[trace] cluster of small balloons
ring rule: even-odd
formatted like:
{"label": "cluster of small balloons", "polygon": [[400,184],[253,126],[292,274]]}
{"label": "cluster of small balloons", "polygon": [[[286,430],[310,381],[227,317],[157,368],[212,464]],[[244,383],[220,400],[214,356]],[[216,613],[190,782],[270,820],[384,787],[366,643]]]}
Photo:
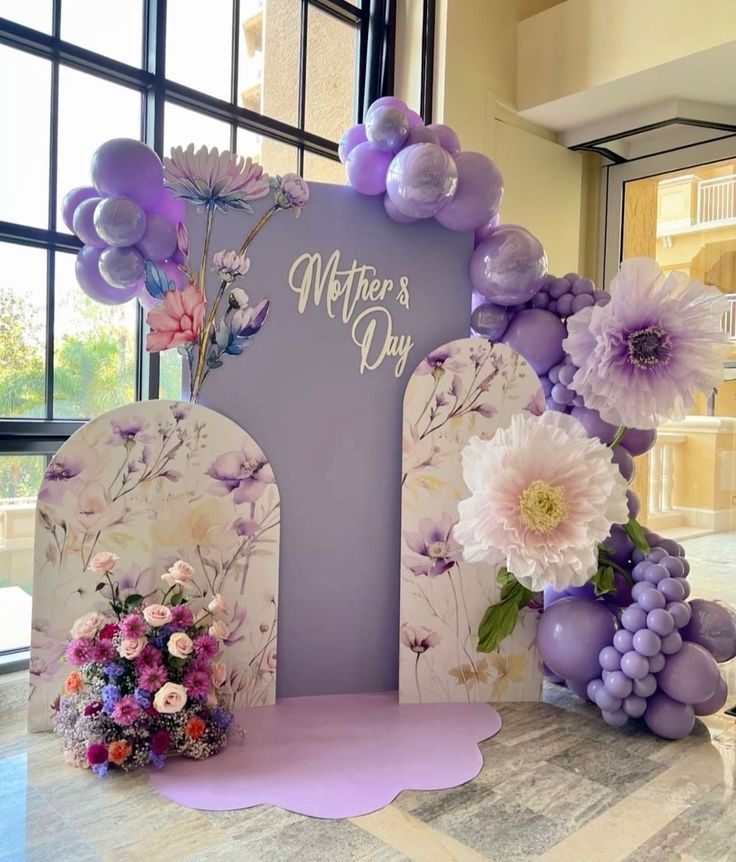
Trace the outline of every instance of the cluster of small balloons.
{"label": "cluster of small balloons", "polygon": [[345,166],[348,183],[357,191],[366,195],[383,195],[386,213],[397,223],[410,223],[420,219],[435,218],[442,226],[455,231],[473,231],[489,225],[496,216],[503,192],[502,176],[494,163],[481,153],[461,151],[459,138],[452,129],[442,124],[424,125],[422,118],[398,98],[390,96],[377,99],[367,111],[364,123],[352,127],[343,134],[339,146],[339,156]]}
{"label": "cluster of small balloons", "polygon": [[623,726],[631,718],[642,718],[651,731],[664,738],[677,739],[691,733],[697,715],[709,715],[723,708],[728,696],[727,684],[717,665],[736,657],[736,616],[725,604],[700,598],[689,601],[688,565],[682,545],[645,530],[647,541],[653,546],[647,554],[635,548],[622,529],[615,540],[605,543],[613,559],[630,573],[633,589],[625,578],[617,578],[615,591],[604,599],[596,598],[591,585],[562,592],[547,591],[537,641],[542,659],[553,678],[564,680],[570,689],[580,697],[594,702],[601,710],[604,720],[613,727]]}
{"label": "cluster of small balloons", "polygon": [[95,301],[111,305],[121,304],[137,297],[143,303],[150,304],[151,298],[144,286],[145,260],[155,261],[180,289],[184,278],[175,261],[177,250],[177,226],[185,220],[185,203],[163,186],[163,165],[155,152],[139,141],[121,138],[107,141],[95,151],[91,164],[92,185],[73,189],[64,198],[62,212],[64,222],[84,244],[76,259],[76,276],[82,290]]}

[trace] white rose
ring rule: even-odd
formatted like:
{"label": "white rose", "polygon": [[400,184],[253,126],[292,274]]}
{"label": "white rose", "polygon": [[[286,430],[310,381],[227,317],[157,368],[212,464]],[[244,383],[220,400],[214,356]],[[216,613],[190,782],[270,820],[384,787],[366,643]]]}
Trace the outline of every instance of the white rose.
{"label": "white rose", "polygon": [[189,564],[182,560],[177,560],[161,577],[169,587],[176,585],[186,588],[191,587],[194,573],[194,568]]}
{"label": "white rose", "polygon": [[208,610],[216,617],[228,615],[230,611],[228,603],[224,599],[221,594],[217,593],[213,598],[208,605]]}
{"label": "white rose", "polygon": [[181,685],[167,681],[156,693],[153,700],[153,707],[160,713],[171,714],[180,712],[187,703],[187,693],[185,688]]}
{"label": "white rose", "polygon": [[163,605],[157,604],[147,606],[143,610],[143,616],[148,625],[157,628],[167,624],[171,619],[171,612],[169,608]]}
{"label": "white rose", "polygon": [[97,574],[104,574],[109,571],[112,570],[119,557],[113,553],[109,552],[99,552],[92,557],[88,564],[88,568],[93,572]]}
{"label": "white rose", "polygon": [[147,638],[143,637],[137,638],[127,638],[123,639],[118,647],[118,652],[121,657],[132,660],[133,659],[140,655],[147,643]]}
{"label": "white rose", "polygon": [[215,620],[209,628],[209,634],[213,637],[219,640],[224,640],[229,634],[229,626],[222,620]]}
{"label": "white rose", "polygon": [[190,637],[183,632],[175,632],[168,640],[167,647],[170,654],[176,658],[185,659],[193,652],[193,643]]}
{"label": "white rose", "polygon": [[98,612],[94,611],[80,617],[74,622],[70,630],[70,634],[72,638],[93,638],[108,621],[104,615]]}
{"label": "white rose", "polygon": [[211,680],[214,686],[219,687],[225,683],[227,676],[227,666],[225,662],[215,661],[210,666],[210,672]]}

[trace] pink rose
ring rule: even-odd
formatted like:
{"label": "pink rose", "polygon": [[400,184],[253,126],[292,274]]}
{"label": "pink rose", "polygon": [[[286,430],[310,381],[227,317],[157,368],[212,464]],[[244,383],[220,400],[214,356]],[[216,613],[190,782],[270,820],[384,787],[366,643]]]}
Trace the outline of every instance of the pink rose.
{"label": "pink rose", "polygon": [[178,560],[160,577],[167,583],[170,588],[176,585],[186,588],[190,587],[194,573],[194,568],[189,564],[182,560]]}
{"label": "pink rose", "polygon": [[92,557],[88,564],[88,568],[93,572],[97,574],[104,574],[112,570],[119,558],[116,554],[109,552],[99,552]]}
{"label": "pink rose", "polygon": [[171,618],[171,612],[169,608],[160,604],[154,604],[148,606],[143,609],[143,616],[145,620],[151,627],[158,628],[170,622]]}
{"label": "pink rose", "polygon": [[191,655],[193,648],[193,643],[190,637],[183,632],[176,632],[169,637],[167,647],[170,654],[176,658],[184,659]]}
{"label": "pink rose", "polygon": [[80,617],[74,622],[70,630],[70,634],[72,638],[93,638],[108,621],[104,615],[96,611],[94,611]]}
{"label": "pink rose", "polygon": [[309,199],[309,189],[307,184],[302,177],[294,173],[288,173],[282,176],[281,183],[281,193],[290,206],[301,209],[306,204]]}
{"label": "pink rose", "polygon": [[222,620],[215,620],[209,628],[209,634],[218,640],[225,640],[230,633],[228,625]]}
{"label": "pink rose", "polygon": [[224,599],[218,592],[210,602],[207,609],[216,617],[226,616],[230,611],[229,605]]}
{"label": "pink rose", "polygon": [[210,666],[210,672],[211,680],[214,686],[219,687],[225,683],[227,676],[227,667],[225,662],[219,661],[214,661]]}
{"label": "pink rose", "polygon": [[159,713],[170,714],[178,713],[183,709],[187,702],[187,693],[185,688],[181,685],[175,683],[167,682],[156,692],[153,701],[153,706]]}
{"label": "pink rose", "polygon": [[124,638],[118,647],[118,652],[121,657],[132,660],[140,655],[147,643],[147,638],[143,637],[137,638]]}

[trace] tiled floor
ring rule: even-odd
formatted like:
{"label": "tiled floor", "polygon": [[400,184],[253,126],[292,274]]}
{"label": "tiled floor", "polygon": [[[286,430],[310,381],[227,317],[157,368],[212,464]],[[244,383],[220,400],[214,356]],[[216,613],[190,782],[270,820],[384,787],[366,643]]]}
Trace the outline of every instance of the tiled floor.
{"label": "tiled floor", "polygon": [[[407,862],[520,862],[525,859],[540,862],[685,862],[736,862],[736,805],[734,795],[736,764],[736,720],[721,713],[698,722],[693,736],[669,743],[632,726],[618,732],[605,726],[592,706],[583,704],[563,688],[547,686],[544,703],[501,705],[504,727],[498,736],[482,745],[486,763],[478,779],[457,789],[428,793],[404,792],[392,805],[372,815],[339,822],[309,819],[270,807],[223,813],[196,812],[171,804],[152,790],[145,775],[116,775],[102,781],[62,765],[54,736],[25,734],[25,676],[0,677],[0,861],[85,862],[89,860],[177,862]],[[736,536],[693,539],[688,544],[696,593],[736,601],[733,564]],[[725,668],[736,701],[736,661]]]}

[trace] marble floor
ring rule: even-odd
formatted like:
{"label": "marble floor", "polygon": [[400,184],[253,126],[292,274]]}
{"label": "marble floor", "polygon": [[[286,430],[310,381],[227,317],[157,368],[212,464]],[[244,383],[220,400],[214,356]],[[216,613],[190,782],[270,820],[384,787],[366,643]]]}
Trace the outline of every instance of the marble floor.
{"label": "marble floor", "polygon": [[[482,745],[486,765],[476,780],[456,789],[434,792],[404,792],[383,811],[345,821],[314,820],[266,806],[234,812],[197,812],[173,805],[151,789],[146,775],[119,775],[102,781],[63,765],[53,735],[25,733],[26,674],[0,675],[0,862],[87,862],[92,860],[178,862],[445,862],[686,862],[736,862],[736,719],[722,713],[700,720],[693,735],[677,742],[666,742],[633,725],[619,731],[608,728],[591,705],[585,705],[562,687],[547,685],[543,703],[500,705],[504,726],[498,735]],[[736,602],[736,585],[733,564],[736,536],[696,538],[687,543],[697,595],[712,595]],[[736,661],[724,666],[736,702]]]}

